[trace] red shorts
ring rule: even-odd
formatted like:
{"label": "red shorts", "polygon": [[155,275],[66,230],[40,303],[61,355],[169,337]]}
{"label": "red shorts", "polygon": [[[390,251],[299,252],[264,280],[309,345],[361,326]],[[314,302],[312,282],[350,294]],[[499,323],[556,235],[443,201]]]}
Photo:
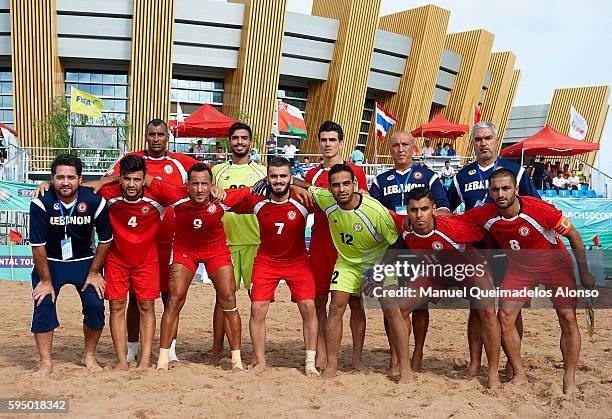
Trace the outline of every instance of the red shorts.
{"label": "red shorts", "polygon": [[[526,272],[523,270],[513,269],[511,264],[509,265],[505,276],[501,286],[502,290],[520,291],[526,294],[528,290],[532,290],[539,284],[543,285],[553,294],[550,298],[555,307],[562,306],[575,307],[577,304],[577,297],[568,295],[569,292],[576,291],[576,281],[574,275],[573,265],[570,260],[562,266],[558,266],[549,272]],[[504,301],[531,302],[531,296],[527,295],[512,295],[514,296],[503,296],[499,299]]]}
{"label": "red shorts", "polygon": [[107,259],[104,266],[104,275],[106,283],[106,291],[105,296],[107,300],[119,300],[125,298],[129,291],[135,292],[137,300],[154,300],[160,297],[160,285],[158,263],[149,263],[140,267],[133,268],[129,268]]}
{"label": "red shorts", "polygon": [[209,276],[216,270],[224,266],[233,266],[229,248],[226,244],[216,247],[212,250],[191,249],[180,242],[174,242],[171,257],[171,263],[177,263],[186,267],[195,274],[200,262],[205,264],[206,271]]}
{"label": "red shorts", "polygon": [[330,284],[335,265],[337,258],[337,253],[332,255],[310,255],[310,265],[314,279],[315,287],[315,295],[327,295],[329,292]]}
{"label": "red shorts", "polygon": [[158,259],[159,273],[159,281],[160,291],[165,293],[169,292],[169,270],[170,258],[172,247],[172,243],[170,242],[168,243],[158,243],[157,246]]}
{"label": "red shorts", "polygon": [[315,294],[315,285],[313,275],[309,264],[306,259],[290,264],[273,264],[256,257],[254,264],[252,278],[252,284],[250,292],[251,301],[270,301],[274,299],[274,294],[279,282],[284,279],[289,287],[291,294],[292,301],[314,300]]}

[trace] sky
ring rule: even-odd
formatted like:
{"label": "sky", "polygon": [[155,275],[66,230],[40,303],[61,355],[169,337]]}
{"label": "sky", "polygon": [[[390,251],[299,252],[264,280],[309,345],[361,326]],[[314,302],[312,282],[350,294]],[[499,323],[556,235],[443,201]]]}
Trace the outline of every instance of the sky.
{"label": "sky", "polygon": [[[523,69],[514,106],[550,103],[555,88],[603,85],[612,86],[612,2],[608,0],[586,0],[581,2],[566,0],[532,0],[528,1],[494,0],[432,0],[428,1],[382,0],[380,15],[384,15],[429,4],[433,4],[451,11],[448,33],[484,28],[495,35],[493,52],[512,50],[517,57],[515,68]],[[612,176],[612,114],[611,110],[601,141],[599,168]],[[312,6],[312,0],[288,0],[288,10],[301,13],[309,14]]]}

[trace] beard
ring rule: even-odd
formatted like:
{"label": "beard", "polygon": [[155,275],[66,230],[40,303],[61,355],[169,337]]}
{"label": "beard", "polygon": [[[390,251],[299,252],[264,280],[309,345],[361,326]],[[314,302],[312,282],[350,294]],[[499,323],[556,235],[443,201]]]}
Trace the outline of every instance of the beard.
{"label": "beard", "polygon": [[495,203],[498,208],[502,209],[506,209],[512,206],[514,203],[516,199],[516,197],[514,196],[512,197],[507,198],[506,203],[502,205],[496,199]]}
{"label": "beard", "polygon": [[286,195],[290,188],[290,184],[287,184],[281,191],[277,192],[272,187],[271,193],[274,197],[279,198],[285,195]]}

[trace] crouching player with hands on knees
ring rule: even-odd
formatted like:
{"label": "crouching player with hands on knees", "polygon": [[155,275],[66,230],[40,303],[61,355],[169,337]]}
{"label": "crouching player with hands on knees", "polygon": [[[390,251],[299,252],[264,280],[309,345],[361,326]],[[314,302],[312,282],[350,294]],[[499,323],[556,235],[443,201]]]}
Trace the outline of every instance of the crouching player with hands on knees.
{"label": "crouching player with hands on knees", "polygon": [[[410,288],[413,292],[399,299],[400,308],[410,312],[429,301],[436,303],[440,300],[439,291],[451,287],[458,287],[463,291],[461,295],[469,297],[474,308],[478,313],[482,326],[482,336],[489,364],[488,379],[489,387],[493,388],[501,386],[498,371],[500,348],[500,330],[495,311],[495,301],[493,297],[480,297],[481,293],[473,293],[471,288],[493,291],[492,281],[483,257],[470,243],[481,241],[484,235],[482,230],[456,216],[446,217],[435,216],[436,208],[432,194],[427,188],[419,187],[410,191],[407,198],[407,216],[393,214],[394,219],[403,239],[403,246],[394,246],[395,249],[408,248],[417,258],[418,276],[410,278],[397,278],[396,287]],[[409,341],[392,343],[409,345]],[[414,264],[414,258],[404,259]]]}
{"label": "crouching player with hands on knees", "polygon": [[521,340],[515,325],[515,320],[524,304],[532,300],[528,294],[539,284],[543,284],[547,289],[557,314],[561,330],[560,345],[564,363],[563,391],[567,394],[578,391],[575,381],[575,373],[580,351],[581,341],[576,315],[577,298],[574,294],[577,288],[571,256],[559,236],[564,236],[568,239],[577,263],[581,285],[588,290],[594,289],[595,280],[588,268],[583,242],[578,232],[564,215],[552,205],[533,197],[518,195],[517,177],[512,171],[504,168],[495,171],[490,177],[489,193],[493,201],[468,211],[460,217],[489,232],[508,256],[509,264],[502,285],[498,317],[501,325],[502,345],[514,372],[511,383],[522,384],[527,382],[520,353]]}
{"label": "crouching player with hands on knees", "polygon": [[[217,294],[217,299],[224,313],[224,322],[230,344],[232,360],[232,371],[243,370],[240,353],[241,331],[241,321],[236,304],[234,275],[230,252],[227,244],[222,220],[224,212],[250,194],[250,188],[230,190],[226,192],[217,190],[212,184],[212,172],[205,164],[197,164],[189,168],[186,185],[177,187],[165,184],[154,178],[147,177],[146,184],[154,195],[160,197],[165,205],[173,207],[176,225],[176,231],[172,247],[169,288],[169,299],[161,320],[160,349],[157,369],[169,369],[169,348],[178,327],[180,312],[186,300],[186,294],[200,262],[205,264],[206,270],[212,281]],[[222,200],[218,203],[212,201],[217,197]]]}

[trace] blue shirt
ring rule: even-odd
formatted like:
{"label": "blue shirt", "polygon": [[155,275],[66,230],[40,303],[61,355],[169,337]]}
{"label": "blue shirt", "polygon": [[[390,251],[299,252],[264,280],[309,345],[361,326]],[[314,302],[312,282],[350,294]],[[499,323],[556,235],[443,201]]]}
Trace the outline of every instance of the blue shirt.
{"label": "blue shirt", "polygon": [[302,180],[305,176],[304,170],[300,167],[299,166],[297,167],[292,167],[292,172],[293,176],[298,176],[302,178]]}
{"label": "blue shirt", "polygon": [[[484,184],[482,184],[477,168],[477,162],[473,162],[459,170],[453,180],[453,182],[448,190],[448,200],[450,204],[450,210],[453,211],[464,201],[466,211],[475,207],[478,201],[487,202],[491,201],[487,189],[489,184],[488,180],[492,173],[495,167],[495,163],[487,167],[480,167]],[[498,158],[497,163],[497,170],[502,167],[510,170],[516,175],[519,186],[519,195],[524,196],[540,197],[531,179],[525,172],[524,168],[518,164],[503,158]]]}
{"label": "blue shirt", "polygon": [[449,204],[446,193],[443,186],[439,180],[439,176],[433,171],[426,167],[413,165],[409,171],[401,172],[394,168],[378,175],[374,180],[370,188],[369,192],[371,196],[379,201],[382,205],[391,210],[396,211],[398,207],[407,207],[407,196],[409,191],[418,187],[426,187],[431,190],[437,208],[449,208]]}
{"label": "blue shirt", "polygon": [[359,150],[354,150],[351,154],[351,159],[354,165],[360,165],[363,163],[364,157],[364,153]]}
{"label": "blue shirt", "polygon": [[456,156],[456,150],[454,149],[449,149],[447,152],[447,156]]}
{"label": "blue shirt", "polygon": [[[105,199],[94,193],[91,188],[79,187],[76,200],[70,205],[60,203],[53,187],[43,196],[33,199],[30,206],[30,241],[32,246],[45,246],[48,260],[62,261],[61,241],[67,237],[71,238],[73,256],[66,261],[73,261],[91,258],[94,256],[95,245],[93,232],[95,227],[100,244],[110,242],[113,238],[109,214]],[[63,216],[59,206],[63,205]]]}

